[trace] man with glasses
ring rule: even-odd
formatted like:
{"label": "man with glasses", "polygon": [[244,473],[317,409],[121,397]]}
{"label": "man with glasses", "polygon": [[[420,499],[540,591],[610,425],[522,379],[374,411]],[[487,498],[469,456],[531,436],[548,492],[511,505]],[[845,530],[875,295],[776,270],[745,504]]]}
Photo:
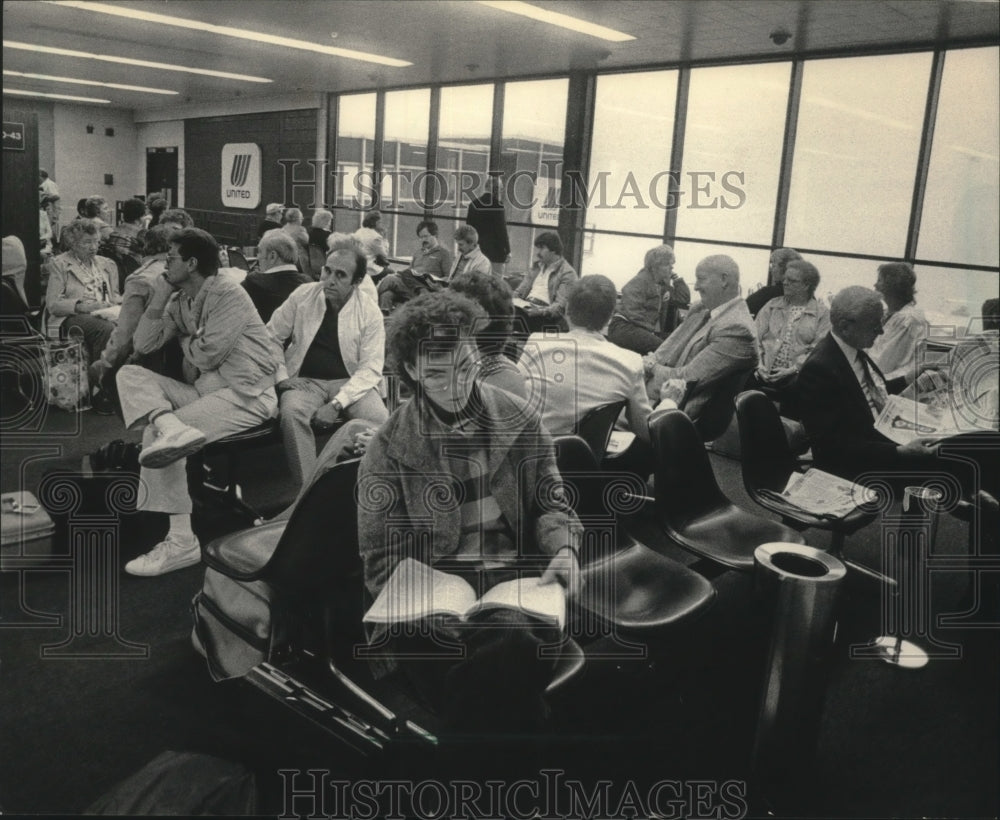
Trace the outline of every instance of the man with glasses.
{"label": "man with glasses", "polygon": [[386,276],[378,283],[379,303],[384,313],[388,314],[399,305],[428,290],[435,291],[441,289],[447,281],[452,267],[452,254],[438,241],[438,225],[429,219],[419,222],[416,233],[421,245],[414,255],[409,268]]}
{"label": "man with glasses", "polygon": [[389,416],[379,391],[383,368],[385,336],[382,313],[373,299],[359,288],[367,269],[367,257],[355,250],[343,249],[331,252],[322,270],[320,282],[301,285],[276,309],[266,327],[279,344],[286,345],[285,356],[286,379],[279,384],[281,428],[290,469],[300,487],[313,472],[316,460],[315,430],[330,429],[341,416],[364,419],[380,425]]}
{"label": "man with glasses", "polygon": [[117,374],[117,384],[126,427],[146,423],[140,457],[140,509],[168,513],[170,521],[167,537],[149,552],[125,564],[126,573],[152,577],[200,562],[200,544],[191,527],[191,503],[184,460],[207,443],[256,426],[273,417],[277,409],[276,387],[282,362],[281,351],[266,330],[245,290],[231,278],[217,276],[219,247],[207,232],[191,227],[171,237],[163,274],[156,279],[152,295],[131,339],[138,354],[154,353],[174,338],[179,339],[183,355],[184,382],[172,379],[137,365],[124,365]]}
{"label": "man with glasses", "polygon": [[655,351],[680,322],[681,312],[689,309],[691,298],[689,287],[674,271],[675,258],[672,246],[664,244],[654,247],[646,253],[643,268],[622,288],[620,301],[607,333],[608,340],[619,346],[643,355]]}

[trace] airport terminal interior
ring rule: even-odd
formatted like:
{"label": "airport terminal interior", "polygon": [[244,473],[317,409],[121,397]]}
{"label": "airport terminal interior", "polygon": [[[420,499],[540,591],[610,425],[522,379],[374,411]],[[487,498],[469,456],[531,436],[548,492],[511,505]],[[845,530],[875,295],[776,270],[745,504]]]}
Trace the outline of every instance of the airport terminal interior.
{"label": "airport terminal interior", "polygon": [[[997,817],[1000,812],[1000,583],[997,402],[1000,259],[1000,2],[985,0],[3,0],[3,302],[0,308],[0,496],[0,814],[479,818]],[[404,607],[404,555],[452,572],[539,574],[559,600],[550,621],[519,597],[515,629],[494,610],[384,625],[362,614],[377,600]]]}

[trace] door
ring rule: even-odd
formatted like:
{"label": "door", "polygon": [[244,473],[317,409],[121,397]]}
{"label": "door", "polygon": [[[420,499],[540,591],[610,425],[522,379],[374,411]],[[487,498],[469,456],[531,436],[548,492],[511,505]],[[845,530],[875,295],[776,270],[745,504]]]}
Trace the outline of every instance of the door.
{"label": "door", "polygon": [[170,208],[177,207],[178,175],[178,152],[177,147],[146,147],[146,186],[147,198],[154,193],[159,193],[166,199]]}

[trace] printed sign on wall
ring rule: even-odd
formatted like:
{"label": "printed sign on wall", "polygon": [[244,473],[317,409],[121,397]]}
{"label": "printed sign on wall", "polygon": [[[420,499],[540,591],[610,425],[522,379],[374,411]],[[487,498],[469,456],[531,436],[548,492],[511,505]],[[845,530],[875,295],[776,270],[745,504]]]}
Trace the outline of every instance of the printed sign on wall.
{"label": "printed sign on wall", "polygon": [[261,198],[261,153],[259,145],[252,143],[231,143],[223,145],[221,160],[221,196],[222,204],[227,207],[245,209],[254,209],[259,206]]}
{"label": "printed sign on wall", "polygon": [[19,122],[12,122],[4,121],[2,127],[3,137],[2,144],[4,150],[16,150],[21,151],[25,150],[25,131],[24,124]]}

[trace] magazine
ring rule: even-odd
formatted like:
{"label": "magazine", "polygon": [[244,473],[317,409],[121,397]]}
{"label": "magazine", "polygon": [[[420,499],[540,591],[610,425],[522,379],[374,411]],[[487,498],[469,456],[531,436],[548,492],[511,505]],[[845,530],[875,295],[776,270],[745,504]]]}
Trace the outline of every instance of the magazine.
{"label": "magazine", "polygon": [[540,577],[521,578],[497,584],[478,599],[472,586],[461,577],[440,571],[414,559],[406,558],[399,563],[363,619],[365,623],[397,623],[421,619],[436,614],[452,615],[466,621],[484,610],[503,608],[520,611],[533,618],[561,628],[565,625],[566,607],[566,591],[560,583],[539,584]]}
{"label": "magazine", "polygon": [[790,477],[784,490],[780,493],[763,490],[758,492],[773,501],[784,504],[817,517],[836,519],[842,518],[854,511],[860,505],[877,501],[877,495],[873,490],[840,477],[815,468],[810,468],[805,474],[793,473]]}

